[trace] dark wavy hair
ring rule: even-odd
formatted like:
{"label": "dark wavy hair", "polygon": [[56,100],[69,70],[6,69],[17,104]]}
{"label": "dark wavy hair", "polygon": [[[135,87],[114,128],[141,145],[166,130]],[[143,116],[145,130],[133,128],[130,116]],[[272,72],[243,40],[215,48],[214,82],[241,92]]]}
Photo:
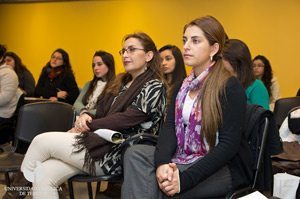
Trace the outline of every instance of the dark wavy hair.
{"label": "dark wavy hair", "polygon": [[271,98],[272,95],[271,88],[273,76],[273,74],[271,66],[269,60],[265,57],[261,55],[257,55],[253,60],[253,62],[256,60],[261,60],[263,62],[264,66],[264,71],[263,75],[261,79],[267,89],[268,93]]}
{"label": "dark wavy hair", "polygon": [[28,71],[28,70],[24,64],[23,64],[21,59],[18,55],[13,52],[6,52],[4,55],[4,60],[7,57],[11,57],[14,61],[15,63],[15,65],[14,69],[16,73],[22,72],[24,71]]}
{"label": "dark wavy hair", "polygon": [[[101,51],[96,51],[93,57],[93,58],[97,56],[101,57],[102,60],[107,67],[108,67],[108,71],[106,75],[105,74],[107,84],[106,85],[104,89],[105,90],[108,86],[111,81],[115,78],[115,66],[114,57],[109,53],[99,50]],[[98,79],[94,73],[94,75],[93,79],[90,83],[89,87],[82,100],[83,104],[87,104],[87,103],[89,97],[93,92],[97,83]]]}
{"label": "dark wavy hair", "polygon": [[[171,72],[172,76],[172,79],[170,83],[168,83],[169,88],[168,89],[167,94],[168,92],[168,103],[166,104],[169,104],[170,99],[174,89],[175,85],[179,82],[186,78],[186,71],[182,54],[180,50],[177,46],[173,45],[166,45],[159,49],[159,51],[160,53],[166,50],[170,50],[175,59],[175,67],[173,71]],[[167,75],[164,74],[165,79],[167,79]]]}
{"label": "dark wavy hair", "polygon": [[247,89],[255,80],[256,79],[254,73],[250,51],[246,44],[242,41],[237,39],[230,39],[226,41],[225,46],[223,50],[222,55],[224,59],[225,60],[229,62],[237,76],[238,79],[242,85],[244,89]]}
{"label": "dark wavy hair", "polygon": [[[56,52],[58,52],[62,54],[63,61],[63,65],[62,65],[64,69],[62,73],[62,76],[67,73],[71,73],[73,74],[72,66],[71,66],[69,57],[68,53],[64,50],[60,48],[56,49],[51,55],[51,56]],[[47,62],[46,66],[43,68],[42,73],[47,74],[47,68],[52,66],[50,66],[50,62],[51,61]]]}
{"label": "dark wavy hair", "polygon": [[3,58],[0,63],[2,65],[4,62],[4,57],[3,57],[7,49],[6,48],[4,45],[0,44],[0,59]]}

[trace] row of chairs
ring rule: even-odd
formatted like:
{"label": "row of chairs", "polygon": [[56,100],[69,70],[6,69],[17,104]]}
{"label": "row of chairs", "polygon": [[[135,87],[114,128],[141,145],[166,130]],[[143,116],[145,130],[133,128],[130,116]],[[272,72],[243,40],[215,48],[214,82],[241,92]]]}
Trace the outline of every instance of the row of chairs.
{"label": "row of chairs", "polygon": [[[19,140],[25,142],[30,143],[35,136],[43,132],[50,131],[67,131],[73,126],[75,115],[72,105],[60,102],[36,102],[38,103],[27,104],[22,107],[19,112],[18,121],[16,129],[16,140],[14,144],[14,149],[17,148]],[[69,190],[71,199],[74,198],[72,182],[86,182],[88,187],[89,199],[93,198],[93,192],[91,184],[93,182],[97,182],[97,186],[95,196],[99,192],[101,181],[122,181],[122,175],[113,176],[109,175],[95,177],[91,176],[78,175],[71,178],[68,181]],[[0,172],[5,173],[6,181],[6,185],[10,186],[9,176],[8,173],[19,170],[22,161],[24,157],[24,155],[13,152],[7,153],[0,154]],[[275,104],[275,109],[274,113],[277,120],[277,124],[281,124],[286,115],[289,110],[289,106],[300,106],[300,97],[296,97],[296,99],[290,99],[290,98],[278,100]],[[242,191],[243,194],[246,189],[248,192],[255,187],[256,177],[255,177],[251,186]],[[256,165],[255,176],[258,176],[261,161],[259,160]],[[266,119],[264,129],[266,134],[268,131],[268,118],[264,118]],[[278,107],[283,106],[285,111],[285,115],[283,119],[277,117],[280,115],[284,115],[283,111]],[[234,193],[226,198],[234,198],[238,193]],[[260,153],[264,153],[264,147],[260,146]],[[261,144],[265,144],[264,135]]]}

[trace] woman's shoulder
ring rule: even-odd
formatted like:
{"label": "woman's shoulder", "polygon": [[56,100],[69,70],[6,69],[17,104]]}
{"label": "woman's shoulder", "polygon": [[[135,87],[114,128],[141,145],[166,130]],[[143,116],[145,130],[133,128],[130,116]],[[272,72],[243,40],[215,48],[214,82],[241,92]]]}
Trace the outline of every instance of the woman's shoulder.
{"label": "woman's shoulder", "polygon": [[144,88],[149,87],[153,87],[151,86],[156,87],[165,87],[165,86],[162,80],[157,79],[153,79],[149,81],[144,84]]}

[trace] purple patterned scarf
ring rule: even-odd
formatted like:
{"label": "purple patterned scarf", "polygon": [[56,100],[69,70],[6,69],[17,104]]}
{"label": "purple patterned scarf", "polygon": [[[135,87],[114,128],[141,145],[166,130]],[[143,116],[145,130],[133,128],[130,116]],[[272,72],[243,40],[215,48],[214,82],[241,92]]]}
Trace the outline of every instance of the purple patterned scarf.
{"label": "purple patterned scarf", "polygon": [[[204,81],[215,62],[213,62],[210,66],[203,71],[196,79],[193,68],[191,72],[186,79],[185,78],[179,91],[176,98],[175,117],[175,128],[177,139],[177,149],[175,154],[172,160],[172,162],[176,163],[187,164],[191,163],[198,159],[198,158],[207,154],[206,146],[201,141],[200,135],[201,123],[201,102],[198,107],[198,101],[199,95]],[[183,107],[186,97],[190,90],[199,90],[199,91],[194,101],[190,115],[188,124],[184,127],[183,114]]]}

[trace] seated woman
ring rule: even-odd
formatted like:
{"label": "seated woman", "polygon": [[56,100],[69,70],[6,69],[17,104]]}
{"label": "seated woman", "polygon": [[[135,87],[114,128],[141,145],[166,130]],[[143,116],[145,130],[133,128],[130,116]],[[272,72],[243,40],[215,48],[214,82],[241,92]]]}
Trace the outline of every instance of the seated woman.
{"label": "seated woman", "polygon": [[[14,70],[11,66],[5,64],[4,57],[5,51],[6,53],[6,48],[5,46],[0,44],[0,125],[6,122],[12,121],[11,120],[11,118],[14,114],[16,110],[19,99],[22,94],[22,93],[18,88],[18,78]],[[3,152],[8,151],[12,149],[11,144],[10,146],[9,141],[11,141],[11,136],[13,136],[13,130],[12,132],[7,130],[6,129],[1,127],[0,136],[0,153]]]}
{"label": "seated woman", "polygon": [[22,61],[18,55],[13,52],[6,52],[4,56],[4,59],[7,65],[9,65],[14,68],[15,71],[18,77],[19,83],[19,88],[21,88],[23,90],[24,94],[24,96],[29,97],[33,97],[34,95],[35,86],[35,82],[34,78],[32,74],[22,62]]}
{"label": "seated woman", "polygon": [[84,86],[81,92],[76,100],[74,104],[75,111],[78,116],[82,115],[84,112],[88,112],[92,114],[96,114],[96,110],[97,100],[102,91],[109,85],[106,83],[112,81],[115,76],[115,66],[114,59],[112,55],[104,51],[98,51],[94,54],[93,58],[93,62],[92,64],[93,72],[94,76],[92,80],[87,82]]}
{"label": "seated woman", "polygon": [[[166,89],[162,80],[163,76],[160,66],[160,57],[155,45],[151,38],[145,33],[140,32],[129,35],[125,37],[122,50],[120,52],[126,73],[122,73],[116,78],[115,82],[100,95],[99,102],[97,108],[96,115],[92,115],[88,113],[82,114],[79,119],[75,122],[75,127],[67,133],[56,132],[44,133],[34,138],[26,154],[21,167],[21,171],[25,173],[30,172],[34,172],[38,167],[33,166],[33,161],[39,161],[45,170],[45,176],[38,182],[33,182],[34,190],[47,190],[46,193],[37,191],[33,198],[53,199],[58,198],[56,187],[69,178],[73,176],[84,172],[94,175],[112,174],[121,172],[121,153],[120,144],[113,145],[106,142],[93,132],[98,129],[109,129],[122,132],[124,136],[141,132],[152,133],[156,133],[159,122],[163,116],[166,102]],[[13,182],[12,186],[28,186],[28,182],[24,181],[23,173],[19,172]],[[6,192],[7,197],[19,195],[18,191]],[[23,184],[18,183],[20,180]]]}
{"label": "seated woman", "polygon": [[194,20],[185,26],[183,38],[183,49],[184,61],[187,66],[193,67],[191,73],[179,84],[175,87],[164,125],[160,134],[157,147],[142,145],[136,145],[127,149],[124,158],[124,181],[122,189],[122,198],[151,199],[157,199],[169,196],[176,198],[206,198],[223,197],[231,190],[250,183],[252,176],[250,155],[251,153],[243,133],[244,120],[246,105],[246,96],[243,88],[240,83],[224,66],[220,56],[225,43],[225,33],[221,24],[214,17],[206,16]]}
{"label": "seated woman", "polygon": [[164,76],[166,78],[169,88],[168,86],[167,93],[167,108],[170,103],[171,98],[175,85],[180,82],[186,77],[186,72],[182,54],[180,50],[177,46],[173,45],[166,45],[159,49],[159,50],[161,58],[161,66],[163,70]]}
{"label": "seated woman", "polygon": [[261,55],[257,55],[253,60],[253,65],[255,77],[263,82],[268,92],[269,96],[269,106],[271,111],[275,111],[274,110],[275,101],[281,98],[281,95],[279,83],[277,81],[277,77],[273,77],[273,74],[272,69],[270,63],[268,59]]}
{"label": "seated woman", "polygon": [[268,92],[262,81],[255,78],[250,51],[245,43],[237,39],[228,39],[226,43],[222,53],[224,65],[229,71],[236,75],[238,79],[241,83],[246,91],[247,99],[247,104],[257,104],[268,110],[269,110],[269,97]]}
{"label": "seated woman", "polygon": [[62,49],[58,49],[53,52],[50,60],[42,70],[42,71],[35,89],[35,97],[42,98],[50,99],[52,101],[60,101],[68,103],[73,105],[75,101],[79,94],[78,86],[75,80],[70,62],[68,53]]}

